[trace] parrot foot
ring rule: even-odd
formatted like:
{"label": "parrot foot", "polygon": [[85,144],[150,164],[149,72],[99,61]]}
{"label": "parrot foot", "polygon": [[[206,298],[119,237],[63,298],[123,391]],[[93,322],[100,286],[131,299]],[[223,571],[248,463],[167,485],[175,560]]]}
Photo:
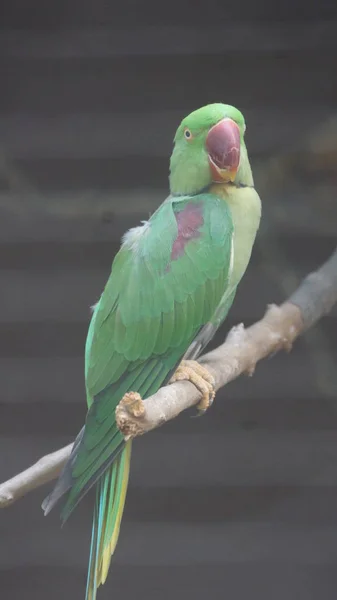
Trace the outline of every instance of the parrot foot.
{"label": "parrot foot", "polygon": [[192,360],[182,360],[180,364],[169,382],[169,383],[173,383],[177,381],[187,380],[194,384],[197,389],[201,392],[202,398],[197,405],[199,415],[204,414],[207,409],[212,405],[215,395],[215,381],[212,375],[206,368],[196,361]]}
{"label": "parrot foot", "polygon": [[126,442],[138,435],[144,433],[145,405],[142,398],[138,392],[130,391],[124,395],[115,410],[116,422],[119,429],[123,435]]}
{"label": "parrot foot", "polygon": [[132,417],[139,418],[145,415],[145,406],[142,398],[138,392],[132,392],[132,391],[125,394],[122,399],[120,403],[121,406],[126,409],[126,410]]}

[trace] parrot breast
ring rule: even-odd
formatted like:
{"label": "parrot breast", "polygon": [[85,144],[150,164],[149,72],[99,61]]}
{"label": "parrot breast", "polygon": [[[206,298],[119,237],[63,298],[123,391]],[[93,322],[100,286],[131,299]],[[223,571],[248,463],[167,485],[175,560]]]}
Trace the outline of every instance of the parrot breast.
{"label": "parrot breast", "polygon": [[261,201],[259,196],[255,189],[249,186],[243,187],[238,187],[230,185],[213,185],[211,191],[224,200],[228,205],[231,211],[234,226],[233,249],[233,266],[230,279],[230,287],[236,287],[244,274],[248,265],[256,235],[260,223],[261,213]]}

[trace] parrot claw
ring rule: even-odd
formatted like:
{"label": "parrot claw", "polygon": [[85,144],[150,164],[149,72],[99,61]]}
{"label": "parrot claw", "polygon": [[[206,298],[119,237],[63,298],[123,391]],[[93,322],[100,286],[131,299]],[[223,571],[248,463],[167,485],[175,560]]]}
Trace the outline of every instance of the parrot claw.
{"label": "parrot claw", "polygon": [[132,392],[132,391],[125,394],[122,399],[120,403],[126,410],[129,414],[136,418],[141,418],[145,413],[145,406],[142,398],[138,392]]}
{"label": "parrot claw", "polygon": [[204,414],[208,408],[212,405],[215,395],[215,382],[214,378],[208,370],[198,362],[193,360],[182,360],[180,364],[169,382],[170,383],[186,380],[194,384],[197,389],[201,392],[202,398],[197,405],[198,414],[195,416],[200,416]]}

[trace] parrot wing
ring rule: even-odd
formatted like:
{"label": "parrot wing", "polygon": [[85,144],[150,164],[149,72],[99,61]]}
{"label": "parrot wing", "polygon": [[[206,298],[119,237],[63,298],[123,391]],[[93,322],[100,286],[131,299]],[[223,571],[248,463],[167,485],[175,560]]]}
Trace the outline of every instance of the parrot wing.
{"label": "parrot wing", "polygon": [[132,390],[144,397],[154,393],[169,379],[196,335],[211,318],[223,295],[227,285],[230,271],[233,227],[230,210],[224,201],[211,194],[202,194],[192,197],[168,198],[144,225],[130,230],[124,237],[123,244],[113,263],[111,274],[99,302],[96,306],[89,329],[86,347],[86,384],[89,408],[84,429],[77,438],[76,446],[56,486],[44,505],[47,513],[62,495],[71,488],[61,516],[65,521],[79,501],[125,446],[125,440],[115,421],[115,409],[125,393]]}

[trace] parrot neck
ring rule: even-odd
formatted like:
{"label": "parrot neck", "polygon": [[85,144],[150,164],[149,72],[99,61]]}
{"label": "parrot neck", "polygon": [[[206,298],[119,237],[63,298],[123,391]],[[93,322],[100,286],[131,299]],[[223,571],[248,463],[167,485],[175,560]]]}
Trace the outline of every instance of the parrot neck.
{"label": "parrot neck", "polygon": [[238,171],[235,179],[234,184],[241,186],[254,187],[254,182],[251,168],[246,147],[243,141],[241,145],[241,151],[240,163]]}
{"label": "parrot neck", "polygon": [[203,150],[200,156],[187,156],[181,153],[179,147],[176,147],[171,157],[170,164],[170,174],[169,178],[170,190],[171,195],[176,196],[195,195],[207,189],[210,184],[210,171],[206,152]]}

